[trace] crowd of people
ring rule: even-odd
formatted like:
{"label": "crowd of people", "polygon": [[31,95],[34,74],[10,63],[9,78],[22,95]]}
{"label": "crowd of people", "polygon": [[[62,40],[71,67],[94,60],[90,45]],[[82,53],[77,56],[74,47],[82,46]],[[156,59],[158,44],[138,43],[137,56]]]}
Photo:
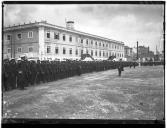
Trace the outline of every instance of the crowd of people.
{"label": "crowd of people", "polygon": [[[117,69],[120,64],[120,62],[105,61],[58,61],[43,61],[37,60],[37,62],[35,61],[29,61],[24,58],[20,59],[22,60],[15,61],[15,59],[8,60],[4,60],[3,62],[2,73],[2,83],[3,91],[6,91],[18,88],[19,89],[25,89],[25,87],[29,86],[33,86],[41,83],[42,82],[44,83],[54,81],[65,78],[71,77],[76,75],[80,75],[86,73],[94,72],[103,71],[111,69]],[[121,66],[125,67],[129,66],[132,62],[121,62]],[[134,64],[137,65],[137,63]]]}
{"label": "crowd of people", "polygon": [[[25,89],[25,87],[32,86],[39,84],[42,82],[43,83],[54,81],[61,79],[70,77],[87,73],[102,71],[113,69],[118,69],[118,75],[121,76],[121,71],[123,71],[125,66],[126,67],[130,67],[130,69],[133,65],[134,69],[138,64],[137,62],[126,62],[120,61],[116,62],[110,61],[63,61],[39,61],[41,60],[33,61],[29,61],[25,58],[22,58],[16,62],[15,59],[7,60],[9,59],[7,59],[3,61],[2,70],[2,87],[3,91],[7,91],[18,88],[19,89]],[[156,66],[162,63],[155,63]],[[146,65],[154,65],[154,64],[150,63]]]}
{"label": "crowd of people", "polygon": [[141,62],[141,66],[153,66],[160,65],[164,65],[164,61],[158,61],[156,62]]}

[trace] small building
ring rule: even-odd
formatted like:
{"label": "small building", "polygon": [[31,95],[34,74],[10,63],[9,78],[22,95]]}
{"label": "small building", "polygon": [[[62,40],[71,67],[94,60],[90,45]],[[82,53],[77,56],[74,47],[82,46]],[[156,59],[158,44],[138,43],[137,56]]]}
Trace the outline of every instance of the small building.
{"label": "small building", "polygon": [[113,55],[114,56],[119,59],[124,58],[124,43],[120,41],[118,41],[95,35],[79,31],[75,29],[73,21],[67,21],[66,23],[66,27],[63,27],[55,25],[48,23],[45,21],[40,21],[42,22],[37,22],[26,24],[12,26],[3,28],[3,58],[18,58],[22,55],[26,55],[29,58],[38,58],[41,60],[53,60],[57,59],[61,60],[66,59],[80,59],[82,54],[90,54],[94,59],[101,60],[107,59],[108,57]]}
{"label": "small building", "polygon": [[128,47],[129,46],[124,46],[124,51],[125,59],[128,61],[132,61],[133,59],[133,55],[132,48]]}
{"label": "small building", "polygon": [[149,47],[141,46],[139,46],[138,49],[138,56],[140,59],[141,60],[144,62],[147,61],[154,61],[154,52],[149,50]]}

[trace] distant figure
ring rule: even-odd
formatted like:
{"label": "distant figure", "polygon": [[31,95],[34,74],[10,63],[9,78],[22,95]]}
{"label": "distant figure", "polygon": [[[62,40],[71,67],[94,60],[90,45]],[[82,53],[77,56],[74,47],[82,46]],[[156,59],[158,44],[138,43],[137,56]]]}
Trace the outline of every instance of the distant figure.
{"label": "distant figure", "polygon": [[81,73],[82,68],[81,65],[78,65],[77,68],[77,74],[80,76],[82,72]]}
{"label": "distant figure", "polygon": [[134,69],[136,65],[134,61],[133,63]]}
{"label": "distant figure", "polygon": [[124,70],[123,66],[120,60],[118,67],[118,75],[121,76],[121,71],[125,71]]}
{"label": "distant figure", "polygon": [[130,69],[132,67],[132,63],[130,63]]}

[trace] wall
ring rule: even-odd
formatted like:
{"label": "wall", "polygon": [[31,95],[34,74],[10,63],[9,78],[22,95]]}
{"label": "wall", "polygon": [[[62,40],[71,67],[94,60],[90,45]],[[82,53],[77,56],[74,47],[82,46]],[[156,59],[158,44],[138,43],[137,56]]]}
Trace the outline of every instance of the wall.
{"label": "wall", "polygon": [[[64,31],[51,28],[45,28],[45,41],[44,50],[45,58],[49,57],[50,58],[80,58],[81,54],[81,51],[82,49],[85,54],[88,49],[88,53],[91,54],[91,50],[93,50],[93,57],[96,59],[101,59],[105,58],[106,59],[111,55],[116,55],[117,58],[123,58],[124,56],[124,46],[119,44],[116,44],[113,42],[108,43],[105,41],[97,39],[98,38],[89,37],[82,35],[72,33]],[[59,33],[59,39],[54,39],[54,32],[57,33]],[[46,52],[47,46],[51,46],[51,53],[48,53]],[[55,47],[58,47],[59,49],[59,54],[55,54]],[[100,50],[103,56],[103,52],[105,52],[105,56],[103,57],[102,55],[100,58],[99,54]],[[67,40],[63,41],[63,34],[65,34]],[[63,51],[63,47],[66,48],[66,53],[64,56]],[[69,54],[69,49],[72,48],[72,55]],[[47,38],[47,32],[51,33],[50,34],[50,38]],[[79,55],[76,55],[75,52],[77,48],[78,50]],[[69,37],[72,36],[72,42],[69,41]],[[81,39],[83,39],[83,43],[81,43]],[[97,52],[97,57],[95,54],[96,50]],[[88,45],[87,42],[87,38],[88,40]],[[93,41],[93,44],[90,42]],[[101,43],[101,46],[98,45]],[[103,47],[103,43],[104,45],[105,47]],[[107,43],[108,45],[106,48]],[[96,44],[97,41],[97,46]],[[107,55],[108,53],[108,57]]]}
{"label": "wall", "polygon": [[[25,53],[26,54],[28,55],[29,54],[28,49],[29,47],[33,47],[33,52],[30,53],[34,56],[36,56],[38,52],[38,29],[36,28],[30,28],[28,29],[16,30],[5,32],[4,31],[3,47],[3,54],[4,56],[8,55],[9,59],[11,57],[11,53],[7,53],[7,49],[9,48],[12,49],[12,58],[17,58]],[[28,38],[28,33],[29,31],[33,31],[33,38]],[[8,34],[12,36],[11,40],[8,41],[6,38],[6,37]],[[18,33],[21,33],[22,37],[21,39],[18,39],[17,36]],[[20,53],[16,50],[20,47],[22,48],[22,52]]]}

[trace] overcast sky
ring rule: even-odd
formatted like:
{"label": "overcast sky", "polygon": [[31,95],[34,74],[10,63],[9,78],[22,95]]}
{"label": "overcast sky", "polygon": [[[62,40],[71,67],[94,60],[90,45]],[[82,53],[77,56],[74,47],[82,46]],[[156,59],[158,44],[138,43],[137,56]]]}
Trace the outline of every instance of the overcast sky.
{"label": "overcast sky", "polygon": [[136,46],[136,42],[138,41],[140,45],[149,46],[151,51],[155,51],[157,45],[158,49],[161,50],[163,46],[159,44],[162,43],[163,33],[163,5],[158,5],[154,4],[150,5],[138,4],[139,5],[117,4],[88,4],[90,5],[85,4],[80,5],[76,4],[64,5],[48,5],[50,4],[44,5],[27,5],[29,4],[23,5],[18,5],[5,5],[4,10],[4,22],[5,26],[16,24],[20,24],[37,21],[45,20],[49,23],[65,27],[65,19],[69,20],[73,20],[75,22],[74,26],[76,30],[78,30],[89,33],[105,37],[116,40],[122,41],[128,46],[132,47]]}

